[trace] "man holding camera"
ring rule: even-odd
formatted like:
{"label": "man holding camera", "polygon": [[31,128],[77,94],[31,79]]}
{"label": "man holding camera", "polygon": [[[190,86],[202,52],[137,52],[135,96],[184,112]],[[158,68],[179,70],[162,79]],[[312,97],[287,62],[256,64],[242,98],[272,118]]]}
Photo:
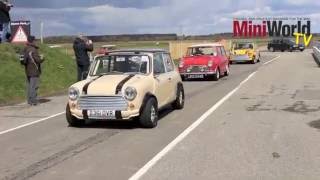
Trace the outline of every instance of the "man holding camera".
{"label": "man holding camera", "polygon": [[28,42],[24,50],[24,58],[22,64],[25,65],[25,70],[27,78],[27,100],[28,104],[32,106],[36,106],[38,102],[37,99],[37,91],[39,87],[39,83],[41,72],[41,63],[43,63],[44,59],[42,55],[41,54],[40,56],[38,51],[39,47],[35,44],[35,37],[33,36],[29,36],[28,38]]}
{"label": "man holding camera", "polygon": [[93,51],[93,45],[92,41],[87,39],[87,38],[82,35],[79,35],[75,40],[73,46],[74,51],[76,59],[78,73],[77,78],[78,81],[82,81],[81,80],[86,78],[86,73],[88,72],[90,64],[90,59],[88,53]]}
{"label": "man holding camera", "polygon": [[0,23],[2,26],[2,32],[1,41],[4,42],[8,42],[10,38],[11,34],[10,21],[11,21],[9,12],[12,6],[12,4],[9,4],[8,0],[0,0]]}

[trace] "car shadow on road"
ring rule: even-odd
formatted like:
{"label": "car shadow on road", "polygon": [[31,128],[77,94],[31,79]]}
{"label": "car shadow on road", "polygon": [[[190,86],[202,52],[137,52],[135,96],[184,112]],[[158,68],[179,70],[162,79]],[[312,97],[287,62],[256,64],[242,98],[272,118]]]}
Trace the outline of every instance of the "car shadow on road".
{"label": "car shadow on road", "polygon": [[[105,121],[98,121],[100,120],[93,121],[91,120],[84,125],[78,128],[89,129],[117,129],[122,130],[139,129],[143,129],[143,127],[139,124],[138,120],[124,121],[125,120]],[[163,120],[167,115],[174,111],[174,110],[171,106],[167,106],[159,112],[159,121]]]}

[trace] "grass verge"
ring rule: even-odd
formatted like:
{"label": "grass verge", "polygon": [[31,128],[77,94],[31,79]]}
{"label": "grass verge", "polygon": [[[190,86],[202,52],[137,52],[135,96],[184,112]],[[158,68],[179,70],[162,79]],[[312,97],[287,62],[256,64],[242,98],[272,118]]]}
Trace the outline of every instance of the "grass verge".
{"label": "grass verge", "polygon": [[[45,61],[42,65],[42,72],[39,92],[39,96],[49,96],[55,94],[58,92],[65,92],[70,85],[76,81],[76,68],[75,61],[71,57],[67,55],[60,49],[52,49],[45,45],[41,45],[40,48],[40,53],[45,55]],[[0,44],[0,105],[4,105],[14,103],[21,102],[25,99],[26,89],[26,80],[24,66],[20,65],[18,54],[23,49],[23,45],[5,44]]]}

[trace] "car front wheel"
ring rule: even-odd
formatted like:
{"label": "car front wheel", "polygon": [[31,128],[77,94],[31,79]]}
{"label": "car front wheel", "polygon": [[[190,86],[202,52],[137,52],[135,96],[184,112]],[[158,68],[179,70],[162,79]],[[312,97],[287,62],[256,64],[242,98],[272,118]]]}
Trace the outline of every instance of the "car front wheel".
{"label": "car front wheel", "polygon": [[272,46],[271,48],[270,46],[269,51],[274,52],[275,52],[275,50]]}
{"label": "car front wheel", "polygon": [[215,75],[214,73],[213,79],[214,81],[218,81],[220,78],[220,71],[218,68]]}
{"label": "car front wheel", "polygon": [[145,106],[142,111],[139,118],[140,124],[145,128],[153,128],[157,126],[158,119],[158,115],[157,100],[156,102],[155,98],[149,98],[146,103]]}
{"label": "car front wheel", "polygon": [[84,120],[81,120],[73,116],[71,113],[69,104],[67,104],[66,111],[66,118],[68,123],[70,127],[78,127],[84,125]]}

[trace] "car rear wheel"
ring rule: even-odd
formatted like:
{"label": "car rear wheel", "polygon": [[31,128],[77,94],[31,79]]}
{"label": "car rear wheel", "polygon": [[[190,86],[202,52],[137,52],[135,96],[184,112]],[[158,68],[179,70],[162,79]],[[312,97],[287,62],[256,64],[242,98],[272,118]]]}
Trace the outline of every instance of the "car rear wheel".
{"label": "car rear wheel", "polygon": [[301,52],[305,51],[303,50],[305,49],[300,49]]}
{"label": "car rear wheel", "polygon": [[81,120],[73,116],[71,113],[69,104],[67,104],[66,111],[66,118],[68,123],[70,127],[79,127],[83,125],[84,125],[85,121],[83,120]]}
{"label": "car rear wheel", "polygon": [[176,99],[172,104],[172,107],[175,109],[183,109],[185,100],[185,96],[183,87],[182,85],[178,85]]}
{"label": "car rear wheel", "polygon": [[147,128],[153,128],[157,126],[158,118],[158,114],[157,101],[155,100],[156,99],[152,97],[148,99],[146,104],[141,113],[139,119],[139,121],[142,127]]}
{"label": "car rear wheel", "polygon": [[230,70],[229,65],[226,65],[226,70],[224,74],[224,76],[229,76],[230,72]]}

